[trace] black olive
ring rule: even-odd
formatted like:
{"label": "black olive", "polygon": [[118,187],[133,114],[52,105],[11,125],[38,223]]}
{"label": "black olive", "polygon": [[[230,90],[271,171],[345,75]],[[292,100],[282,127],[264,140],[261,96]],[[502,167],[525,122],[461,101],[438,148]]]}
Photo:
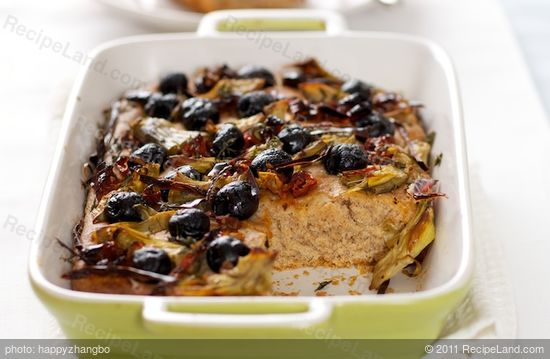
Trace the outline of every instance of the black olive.
{"label": "black olive", "polygon": [[243,148],[244,144],[244,138],[242,132],[233,124],[224,124],[218,131],[212,143],[211,151],[214,156],[220,158],[234,157],[240,154]]}
{"label": "black olive", "polygon": [[283,150],[290,154],[295,154],[299,152],[305,148],[311,141],[313,137],[309,133],[306,129],[298,125],[294,124],[286,127],[282,129],[278,135],[279,139],[283,142]]}
{"label": "black olive", "polygon": [[141,195],[135,192],[117,192],[110,196],[110,197],[107,201],[105,209],[105,213],[107,220],[111,223],[123,221],[141,221],[141,217],[139,211],[134,207],[137,205],[145,205],[145,201]]}
{"label": "black olive", "polygon": [[371,86],[364,82],[357,79],[347,80],[341,87],[341,90],[349,94],[353,94],[357,93],[359,94],[366,100],[370,99],[371,95]]}
{"label": "black olive", "polygon": [[369,115],[372,111],[372,105],[367,101],[363,101],[349,109],[346,113],[347,116],[353,119],[356,119],[360,117]]}
{"label": "black olive", "polygon": [[333,146],[332,146],[323,160],[325,169],[330,174],[334,175],[344,171],[359,169],[366,167],[368,164],[368,157],[365,151],[358,144],[338,144]]}
{"label": "black olive", "polygon": [[159,86],[159,90],[164,94],[172,93],[175,94],[185,94],[187,91],[188,80],[185,74],[181,73],[170,73],[161,79]]}
{"label": "black olive", "polygon": [[166,156],[166,152],[164,148],[157,144],[153,143],[148,143],[139,148],[131,153],[130,158],[138,158],[142,160],[147,163],[156,163],[162,166],[163,163]]}
{"label": "black olive", "polygon": [[173,239],[177,240],[180,239],[184,239],[190,237],[194,239],[201,239],[210,229],[210,220],[207,214],[199,209],[192,208],[179,210],[175,214],[170,217],[168,224],[169,231]]}
{"label": "black olive", "polygon": [[362,127],[367,128],[367,130],[369,137],[377,137],[385,135],[393,135],[395,131],[395,125],[387,118],[381,114],[377,112],[373,112],[357,120],[356,125],[358,127]]}
{"label": "black olive", "polygon": [[208,244],[206,255],[207,263],[211,270],[217,273],[219,273],[225,262],[230,263],[234,268],[238,263],[239,257],[244,257],[250,253],[250,249],[241,241],[231,236],[220,236]]}
{"label": "black olive", "polygon": [[358,93],[352,93],[354,94],[350,94],[339,100],[338,105],[338,106],[342,106],[348,108],[348,109],[364,101],[365,99]]}
{"label": "black olive", "polygon": [[261,112],[262,112],[264,107],[274,101],[274,98],[269,94],[262,91],[256,91],[245,94],[238,100],[237,107],[237,111],[240,118],[249,117]]}
{"label": "black olive", "polygon": [[237,74],[239,78],[245,79],[258,78],[264,79],[265,83],[264,82],[264,87],[274,86],[275,82],[275,79],[273,75],[270,71],[265,68],[259,66],[253,65],[246,65],[239,70]]}
{"label": "black olive", "polygon": [[[264,172],[269,171],[272,167],[284,164],[289,162],[293,159],[289,154],[281,150],[277,149],[269,149],[260,153],[255,157],[251,163],[250,167],[253,173],[253,174],[257,176],[258,172]],[[289,178],[292,176],[293,171],[293,167],[289,167],[276,171]]]}
{"label": "black olive", "polygon": [[248,183],[241,181],[235,181],[226,185],[219,190],[215,196],[213,203],[213,209],[216,215],[226,215],[228,214],[243,220],[252,216],[258,208],[259,202],[259,192]]}
{"label": "black olive", "polygon": [[288,69],[283,72],[282,78],[283,84],[284,86],[293,87],[297,87],[298,85],[306,80],[306,77],[303,71],[299,69]]}
{"label": "black olive", "polygon": [[169,256],[164,250],[156,248],[150,247],[145,247],[134,251],[132,261],[134,267],[139,269],[164,275],[169,274],[172,268],[172,264]]}
{"label": "black olive", "polygon": [[181,118],[183,125],[189,130],[202,130],[204,127],[209,119],[215,123],[219,122],[219,111],[217,105],[213,102],[207,99],[199,98],[190,98],[184,101],[182,105]]}
{"label": "black olive", "polygon": [[284,125],[284,121],[282,120],[278,117],[274,115],[269,115],[266,119],[265,124],[270,127],[278,127]]}
{"label": "black olive", "polygon": [[153,94],[149,91],[143,90],[133,90],[126,93],[125,98],[129,101],[137,102],[138,103],[142,105],[145,105],[151,96]]}
{"label": "black olive", "polygon": [[178,97],[174,94],[167,94],[163,95],[159,93],[153,93],[149,98],[144,108],[145,111],[148,116],[160,118],[169,119],[174,109],[178,104]]}

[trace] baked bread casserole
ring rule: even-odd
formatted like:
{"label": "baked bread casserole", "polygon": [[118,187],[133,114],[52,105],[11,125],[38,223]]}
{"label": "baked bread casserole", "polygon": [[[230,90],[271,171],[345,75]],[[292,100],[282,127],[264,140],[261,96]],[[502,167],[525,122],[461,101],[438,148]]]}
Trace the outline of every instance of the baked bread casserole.
{"label": "baked bread casserole", "polygon": [[83,218],[74,230],[73,268],[66,276],[75,290],[107,293],[196,296],[215,295],[264,295],[272,293],[271,272],[297,268],[358,268],[372,272],[371,290],[382,292],[390,279],[401,271],[413,277],[420,272],[422,258],[435,236],[433,200],[443,194],[436,192],[437,181],[430,177],[431,136],[425,134],[418,111],[419,106],[396,93],[387,91],[357,79],[341,79],[324,70],[314,58],[288,65],[275,72],[257,65],[247,65],[237,70],[225,65],[201,68],[190,78],[180,72],[167,74],[150,87],[129,91],[106,110],[106,124],[99,137],[97,151],[85,166],[87,195]]}

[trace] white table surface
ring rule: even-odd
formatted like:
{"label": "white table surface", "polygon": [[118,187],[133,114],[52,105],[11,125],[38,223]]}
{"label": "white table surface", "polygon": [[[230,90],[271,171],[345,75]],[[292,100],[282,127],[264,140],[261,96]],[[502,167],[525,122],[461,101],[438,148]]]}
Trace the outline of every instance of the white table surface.
{"label": "white table surface", "polygon": [[[352,29],[399,31],[422,35],[440,42],[450,53],[456,64],[463,94],[470,169],[473,185],[484,196],[476,196],[473,203],[477,237],[497,237],[503,247],[509,281],[513,287],[518,316],[518,336],[522,338],[550,338],[550,296],[548,255],[550,248],[550,128],[507,20],[497,0],[408,0],[401,6],[355,14],[349,21]],[[3,157],[0,181],[0,235],[2,239],[0,267],[0,338],[48,338],[61,336],[57,325],[32,292],[27,280],[26,263],[34,222],[51,157],[56,132],[54,119],[62,112],[62,96],[81,66],[59,54],[39,48],[35,43],[7,30],[4,25],[8,15],[15,16],[20,23],[69,45],[72,50],[86,52],[103,41],[122,36],[151,32],[156,30],[126,20],[91,1],[58,0],[40,1],[18,0],[2,0],[0,4],[0,124],[0,152]],[[491,226],[484,225],[476,215],[476,207],[488,209],[492,216]],[[18,230],[10,225],[17,220]]]}

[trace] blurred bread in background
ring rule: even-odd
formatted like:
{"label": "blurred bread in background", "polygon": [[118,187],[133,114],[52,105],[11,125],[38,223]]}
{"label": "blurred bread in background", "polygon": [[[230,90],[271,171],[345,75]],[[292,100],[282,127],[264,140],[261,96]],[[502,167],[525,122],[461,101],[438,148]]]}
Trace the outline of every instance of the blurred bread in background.
{"label": "blurred bread in background", "polygon": [[216,10],[229,9],[260,8],[288,8],[299,7],[303,5],[305,1],[303,0],[174,0],[178,3],[194,11],[201,12],[208,12]]}

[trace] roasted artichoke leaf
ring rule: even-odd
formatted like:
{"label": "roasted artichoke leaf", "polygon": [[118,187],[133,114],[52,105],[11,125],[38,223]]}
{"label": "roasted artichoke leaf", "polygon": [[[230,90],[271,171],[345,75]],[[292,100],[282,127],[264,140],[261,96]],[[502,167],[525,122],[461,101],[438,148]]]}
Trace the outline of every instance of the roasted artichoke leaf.
{"label": "roasted artichoke leaf", "polygon": [[313,156],[319,155],[322,153],[328,148],[328,144],[322,140],[318,140],[311,143],[305,148],[301,151],[297,153],[293,156],[293,160],[295,160],[312,157]]}
{"label": "roasted artichoke leaf", "polygon": [[301,92],[308,101],[312,103],[335,103],[345,95],[345,93],[338,89],[329,85],[319,82],[307,82],[301,83],[298,87]]}
{"label": "roasted artichoke leaf", "polygon": [[422,169],[427,170],[428,168],[429,158],[431,150],[431,147],[429,143],[424,141],[418,140],[413,140],[408,143],[408,146],[411,156],[415,159]]}
{"label": "roasted artichoke leaf", "polygon": [[206,98],[212,100],[226,98],[234,96],[241,96],[249,92],[250,92],[262,89],[264,86],[265,80],[258,78],[252,79],[223,79],[217,82],[215,86],[208,92],[204,94],[198,95],[198,97]]}
{"label": "roasted artichoke leaf", "polygon": [[289,115],[289,107],[290,99],[286,98],[274,102],[264,107],[264,111],[266,115],[267,116],[272,115],[277,117],[282,120],[287,120]]}
{"label": "roasted artichoke leaf", "polygon": [[407,172],[392,165],[385,165],[379,169],[369,172],[355,171],[339,174],[340,179],[342,183],[350,188],[349,192],[353,192],[363,190],[377,194],[390,192],[404,184],[408,178]]}
{"label": "roasted artichoke leaf", "polygon": [[189,165],[200,173],[205,174],[209,172],[218,161],[217,161],[215,157],[202,157],[198,158],[190,157],[182,155],[176,155],[168,157],[168,164],[174,167],[179,167],[185,165]]}
{"label": "roasted artichoke leaf", "polygon": [[408,265],[415,262],[415,258],[421,253],[423,249],[431,243],[435,238],[435,234],[434,213],[430,201],[422,201],[418,205],[415,215],[397,235],[390,249],[383,258],[378,261],[375,266],[369,290],[378,290],[382,284],[404,269]]}
{"label": "roasted artichoke leaf", "polygon": [[176,211],[165,211],[156,214],[141,222],[120,222],[106,225],[94,231],[91,236],[93,243],[103,243],[109,241],[113,241],[122,248],[129,248],[135,242],[139,242],[145,245],[163,249],[167,251],[169,255],[178,255],[182,248],[181,245],[156,237],[154,235],[168,229],[168,222],[170,218]]}
{"label": "roasted artichoke leaf", "polygon": [[259,145],[255,145],[249,148],[245,155],[244,154],[244,158],[251,160],[255,158],[258,154],[265,150],[274,148],[279,149],[283,148],[283,144],[282,142],[277,136],[273,136],[264,144]]}
{"label": "roasted artichoke leaf", "polygon": [[192,140],[201,135],[201,132],[184,130],[177,127],[171,122],[161,118],[145,117],[134,123],[132,127],[134,134],[139,141],[143,143],[154,142],[161,146],[166,150],[168,154],[176,154],[184,144],[188,143]]}
{"label": "roasted artichoke leaf", "polygon": [[222,126],[226,123],[233,123],[241,132],[245,132],[261,124],[265,121],[265,116],[263,113],[259,113],[252,116],[240,119],[234,118],[235,119],[231,119],[218,126]]}
{"label": "roasted artichoke leaf", "polygon": [[178,284],[172,288],[170,294],[175,295],[195,296],[216,295],[265,295],[270,293],[272,285],[271,274],[271,269],[272,263],[275,257],[275,253],[258,248],[253,248],[247,256],[239,258],[238,265],[231,269],[225,270],[218,274],[213,274],[209,271],[204,277],[190,277],[180,280]]}
{"label": "roasted artichoke leaf", "polygon": [[305,75],[309,78],[320,79],[325,79],[337,83],[341,83],[342,80],[328,71],[315,59],[310,58],[303,61],[295,63],[289,66],[290,67],[297,68],[303,71]]}

